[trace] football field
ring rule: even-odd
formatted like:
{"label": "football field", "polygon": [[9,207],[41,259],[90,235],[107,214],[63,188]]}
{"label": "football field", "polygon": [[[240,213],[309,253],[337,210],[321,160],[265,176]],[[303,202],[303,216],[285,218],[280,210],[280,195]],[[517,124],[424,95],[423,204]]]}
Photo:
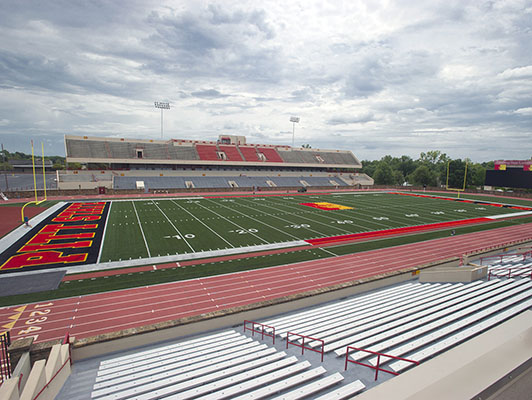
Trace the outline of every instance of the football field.
{"label": "football field", "polygon": [[205,197],[144,200],[113,201],[108,214],[102,248],[99,255],[99,262],[107,262],[187,254],[228,249],[237,250],[242,247],[259,246],[367,232],[492,216],[517,212],[514,208],[471,202],[452,201],[448,199],[407,196],[384,193],[353,193],[339,194],[209,198]]}

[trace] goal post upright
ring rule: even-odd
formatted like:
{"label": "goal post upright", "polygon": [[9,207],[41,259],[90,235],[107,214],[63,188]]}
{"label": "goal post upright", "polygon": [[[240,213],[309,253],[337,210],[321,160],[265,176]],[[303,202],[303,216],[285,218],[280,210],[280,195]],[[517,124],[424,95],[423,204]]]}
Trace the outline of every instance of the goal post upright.
{"label": "goal post upright", "polygon": [[446,189],[447,190],[452,191],[456,191],[457,193],[457,198],[460,198],[460,192],[461,192],[465,191],[466,187],[466,183],[467,175],[468,163],[466,159],[465,165],[464,178],[463,183],[463,187],[461,188],[450,188],[449,185],[449,180],[450,160],[448,163],[447,168]]}
{"label": "goal post upright", "polygon": [[32,166],[34,186],[34,190],[35,200],[28,202],[22,207],[21,212],[21,219],[23,223],[26,222],[24,216],[24,211],[25,207],[31,204],[35,204],[37,205],[47,200],[46,187],[45,169],[44,152],[44,145],[45,144],[41,143],[42,151],[42,163],[43,173],[44,195],[44,199],[40,201],[38,199],[36,183],[36,173],[35,169],[34,150],[33,140],[31,140],[32,156]]}

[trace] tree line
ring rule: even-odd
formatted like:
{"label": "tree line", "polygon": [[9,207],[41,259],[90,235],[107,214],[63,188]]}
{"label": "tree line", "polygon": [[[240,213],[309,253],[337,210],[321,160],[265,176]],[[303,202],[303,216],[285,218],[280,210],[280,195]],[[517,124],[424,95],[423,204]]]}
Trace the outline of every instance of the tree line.
{"label": "tree line", "polygon": [[[31,154],[27,154],[20,152],[10,152],[4,149],[3,151],[0,151],[0,170],[5,170],[9,171],[14,169],[13,168],[9,161],[24,160],[31,160],[32,158]],[[65,157],[57,156],[45,156],[44,159],[52,161],[52,169],[56,170],[65,168]],[[35,162],[37,166],[41,160],[41,156],[35,155]]]}
{"label": "tree line", "polygon": [[415,160],[408,156],[394,157],[387,155],[378,160],[362,160],[363,167],[361,171],[372,177],[377,185],[401,185],[408,184],[418,186],[440,187],[447,185],[447,176],[448,170],[448,186],[452,188],[462,188],[464,184],[464,175],[467,163],[466,187],[482,187],[485,181],[486,170],[494,168],[494,162],[475,163],[468,159],[451,159],[448,155],[437,150],[420,153],[419,158]]}

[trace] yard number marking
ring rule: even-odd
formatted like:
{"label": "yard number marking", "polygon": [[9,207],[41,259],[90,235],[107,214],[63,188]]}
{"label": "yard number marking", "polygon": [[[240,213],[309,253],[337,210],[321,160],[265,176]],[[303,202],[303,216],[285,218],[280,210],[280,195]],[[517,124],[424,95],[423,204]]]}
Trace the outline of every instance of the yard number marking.
{"label": "yard number marking", "polygon": [[249,228],[251,229],[242,229],[230,230],[229,232],[241,234],[253,233],[257,233],[258,231],[258,230],[254,228]]}
{"label": "yard number marking", "polygon": [[311,226],[308,224],[294,224],[285,226],[286,227],[294,228],[295,229],[308,228]]}

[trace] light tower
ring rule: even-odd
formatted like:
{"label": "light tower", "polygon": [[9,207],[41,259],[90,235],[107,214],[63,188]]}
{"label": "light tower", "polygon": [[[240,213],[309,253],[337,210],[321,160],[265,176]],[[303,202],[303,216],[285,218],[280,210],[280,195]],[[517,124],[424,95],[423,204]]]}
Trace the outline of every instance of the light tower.
{"label": "light tower", "polygon": [[163,110],[166,109],[170,109],[170,107],[169,102],[160,102],[156,101],[154,102],[155,108],[160,108],[161,110],[161,139],[163,139]]}
{"label": "light tower", "polygon": [[289,121],[293,123],[293,134],[292,147],[294,147],[295,129],[295,123],[299,123],[300,122],[300,118],[295,116],[291,116]]}

